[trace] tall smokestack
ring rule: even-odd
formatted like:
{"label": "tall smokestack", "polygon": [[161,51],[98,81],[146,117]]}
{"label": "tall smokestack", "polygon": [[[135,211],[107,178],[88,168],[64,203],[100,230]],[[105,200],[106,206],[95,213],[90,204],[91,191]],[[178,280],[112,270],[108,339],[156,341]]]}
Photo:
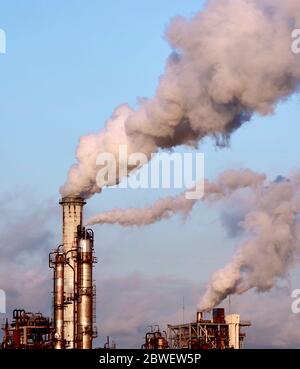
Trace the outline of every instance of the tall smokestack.
{"label": "tall smokestack", "polygon": [[77,260],[78,256],[77,233],[78,228],[82,228],[83,206],[87,203],[80,197],[66,197],[61,200],[60,204],[62,205],[63,213],[63,249],[66,261],[64,273],[65,310],[64,311],[64,338],[66,343],[66,347],[70,349],[76,348],[76,343],[77,313],[76,309],[77,305],[76,300],[77,296]]}

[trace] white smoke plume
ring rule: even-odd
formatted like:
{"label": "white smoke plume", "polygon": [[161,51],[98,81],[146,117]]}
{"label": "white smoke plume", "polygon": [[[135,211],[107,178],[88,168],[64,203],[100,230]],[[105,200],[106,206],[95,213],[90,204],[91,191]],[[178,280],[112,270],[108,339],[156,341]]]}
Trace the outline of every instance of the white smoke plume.
{"label": "white smoke plume", "polygon": [[87,198],[102,190],[96,184],[97,169],[96,160],[98,154],[106,152],[115,154],[117,160],[119,145],[128,145],[128,155],[134,152],[143,152],[150,158],[150,154],[161,148],[169,148],[184,144],[195,145],[205,136],[215,137],[218,144],[226,144],[231,134],[256,113],[263,115],[273,113],[277,103],[299,90],[300,68],[299,58],[291,52],[291,31],[300,24],[300,2],[296,0],[213,0],[207,2],[204,9],[189,20],[179,17],[173,19],[166,31],[166,36],[173,51],[166,64],[165,73],[160,79],[156,94],[152,99],[144,99],[136,111],[125,105],[117,108],[103,130],[97,134],[92,134],[81,138],[77,151],[77,162],[70,170],[67,181],[61,189],[62,196],[79,195]]}
{"label": "white smoke plume", "polygon": [[299,261],[300,251],[300,226],[299,222],[300,202],[300,171],[288,180],[269,184],[269,186],[260,188],[255,194],[251,210],[246,215],[241,225],[247,237],[246,241],[239,246],[231,262],[224,268],[214,274],[199,305],[199,310],[209,310],[218,305],[230,294],[240,294],[254,288],[258,291],[267,291],[273,288],[279,280],[288,277],[289,269]]}
{"label": "white smoke plume", "polygon": [[[189,200],[186,196],[186,191],[178,196],[164,198],[157,201],[154,205],[143,208],[117,209],[99,214],[87,220],[85,225],[106,224],[118,224],[125,227],[136,226],[144,226],[152,224],[171,217],[176,214],[181,214],[184,218],[189,215],[198,200]],[[264,182],[266,178],[263,174],[259,174],[249,170],[231,170],[224,173],[214,182],[205,181],[205,195],[203,200],[215,200],[227,197],[235,191],[242,188],[252,187],[256,188]]]}

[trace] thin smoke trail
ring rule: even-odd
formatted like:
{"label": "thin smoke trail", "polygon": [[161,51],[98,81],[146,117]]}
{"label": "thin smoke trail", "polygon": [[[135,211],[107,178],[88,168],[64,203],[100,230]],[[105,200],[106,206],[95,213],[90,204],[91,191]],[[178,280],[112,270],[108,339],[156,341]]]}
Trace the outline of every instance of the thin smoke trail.
{"label": "thin smoke trail", "polygon": [[[85,225],[106,224],[118,224],[125,227],[136,226],[146,226],[171,217],[176,214],[181,214],[184,218],[189,215],[195,205],[199,200],[191,200],[187,199],[186,194],[189,190],[177,196],[164,198],[149,206],[142,208],[120,209],[114,209],[110,211],[99,214],[87,220]],[[224,173],[214,182],[205,181],[205,192],[204,201],[220,199],[228,196],[238,189],[250,187],[257,187],[266,180],[264,174],[255,173],[250,170],[232,170]]]}

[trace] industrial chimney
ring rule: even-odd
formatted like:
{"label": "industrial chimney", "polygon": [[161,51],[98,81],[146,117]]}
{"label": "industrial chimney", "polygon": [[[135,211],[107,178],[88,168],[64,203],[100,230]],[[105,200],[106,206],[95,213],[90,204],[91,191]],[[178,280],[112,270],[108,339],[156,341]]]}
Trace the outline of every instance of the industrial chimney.
{"label": "industrial chimney", "polygon": [[68,348],[76,348],[76,305],[77,293],[76,289],[77,285],[77,255],[78,251],[77,230],[82,227],[83,207],[86,203],[81,197],[66,197],[61,200],[60,204],[62,205],[63,213],[63,246],[65,257],[64,285],[65,301],[66,303],[64,313],[64,338]]}
{"label": "industrial chimney", "polygon": [[69,348],[67,349],[92,349],[92,341],[95,336],[95,331],[93,327],[94,305],[95,289],[93,285],[93,264],[97,259],[93,256],[94,248],[94,236],[93,231],[82,227],[83,208],[86,203],[81,197],[67,197],[62,199],[60,203],[63,210],[63,235],[62,245],[49,255],[49,266],[54,269],[54,285],[53,289],[54,301],[54,347],[57,349]]}

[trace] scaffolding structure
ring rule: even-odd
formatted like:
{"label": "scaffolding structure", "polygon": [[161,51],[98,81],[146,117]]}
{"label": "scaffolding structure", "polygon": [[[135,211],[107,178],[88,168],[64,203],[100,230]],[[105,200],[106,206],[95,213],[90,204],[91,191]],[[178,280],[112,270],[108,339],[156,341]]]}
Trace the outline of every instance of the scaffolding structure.
{"label": "scaffolding structure", "polygon": [[168,325],[168,341],[171,349],[242,349],[245,335],[241,330],[242,328],[251,326],[251,322],[247,321],[240,321],[240,316],[235,314],[229,315],[225,318],[224,309],[214,309],[213,319],[203,320],[203,313],[198,313],[196,322],[178,325]]}

